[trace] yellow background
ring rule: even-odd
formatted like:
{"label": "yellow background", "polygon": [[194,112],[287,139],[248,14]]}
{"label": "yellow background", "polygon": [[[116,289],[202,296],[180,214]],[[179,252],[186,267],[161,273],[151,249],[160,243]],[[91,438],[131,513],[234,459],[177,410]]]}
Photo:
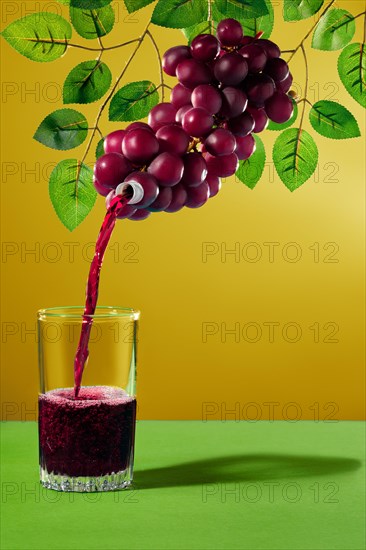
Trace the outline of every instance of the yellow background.
{"label": "yellow background", "polygon": [[[233,177],[225,181],[220,195],[198,210],[185,209],[177,214],[156,214],[143,222],[120,222],[112,238],[112,249],[107,253],[102,277],[99,304],[132,306],[142,311],[138,368],[139,416],[144,419],[267,418],[292,419],[364,419],[364,302],[363,285],[364,163],[363,138],[335,142],[315,134],[319,150],[319,170],[298,190],[291,194],[280,181],[271,162],[271,149],[278,132],[262,133],[268,155],[264,175],[253,192]],[[94,53],[72,48],[62,59],[48,64],[32,63],[1,41],[2,69],[2,271],[2,391],[4,419],[34,419],[38,387],[37,354],[34,331],[37,308],[82,303],[88,264],[81,251],[96,238],[105,209],[102,197],[84,223],[70,234],[56,217],[48,196],[48,175],[51,165],[64,158],[81,157],[85,148],[62,153],[45,148],[31,138],[44,116],[61,106],[61,84],[68,73],[78,62],[95,58]],[[364,111],[344,90],[336,71],[339,53],[310,50],[310,39],[306,44],[310,64],[309,100],[330,99],[341,102],[355,115],[365,136]],[[110,35],[103,39],[106,46],[138,36],[145,26],[152,7],[128,17],[122,3],[116,1],[118,22]],[[275,2],[275,27],[272,37],[285,50],[296,46],[316,19],[284,24],[281,14],[282,2]],[[158,67],[152,45],[146,39],[122,83],[146,78],[159,83]],[[68,12],[55,2],[2,2],[2,27],[43,5],[52,12]],[[185,41],[180,31],[151,27],[161,50]],[[106,52],[104,58],[116,78],[131,50],[127,48]],[[291,66],[297,86],[304,87],[303,60],[298,52]],[[208,242],[219,252],[238,247],[242,257],[217,253],[202,260],[202,250]],[[356,14],[365,10],[363,1],[341,1],[336,4]],[[75,107],[87,115],[90,124],[95,118],[97,104]],[[240,329],[239,341],[223,332],[236,326]],[[361,41],[363,19],[359,17],[354,41]],[[290,343],[295,325],[303,333],[298,342]],[[106,133],[120,126],[103,120],[102,129]],[[277,242],[273,262],[269,257],[269,242]],[[325,342],[335,327],[339,327],[335,342]],[[217,333],[202,341],[202,333],[208,327]],[[268,323],[278,323],[271,343]],[[262,334],[257,342],[248,342],[260,326]],[[298,262],[289,262],[296,250],[303,255]],[[87,43],[74,32],[74,42]],[[38,249],[35,255],[26,254],[27,249]],[[262,252],[257,262],[248,261]],[[305,128],[314,133],[306,119]],[[75,246],[74,259],[69,251]],[[229,408],[237,412],[227,415]]]}

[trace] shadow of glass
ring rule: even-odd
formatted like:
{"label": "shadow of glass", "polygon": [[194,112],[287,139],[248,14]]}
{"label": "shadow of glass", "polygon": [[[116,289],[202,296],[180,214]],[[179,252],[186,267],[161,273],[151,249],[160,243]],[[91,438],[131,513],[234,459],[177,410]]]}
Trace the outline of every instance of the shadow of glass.
{"label": "shadow of glass", "polygon": [[209,483],[225,483],[245,481],[258,481],[297,478],[330,475],[357,470],[361,465],[361,461],[351,458],[316,456],[310,456],[271,454],[242,454],[244,455],[225,456],[200,460],[164,467],[135,471],[134,482],[139,489],[187,486]]}

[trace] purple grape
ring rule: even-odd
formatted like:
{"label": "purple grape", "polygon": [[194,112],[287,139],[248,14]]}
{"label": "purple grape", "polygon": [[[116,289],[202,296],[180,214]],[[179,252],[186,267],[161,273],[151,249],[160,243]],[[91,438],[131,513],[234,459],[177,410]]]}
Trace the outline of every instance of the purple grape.
{"label": "purple grape", "polygon": [[212,74],[209,68],[202,62],[195,59],[187,59],[178,64],[177,68],[176,73],[178,79],[181,84],[190,89],[194,89],[201,84],[209,84],[212,79]]}
{"label": "purple grape", "polygon": [[230,119],[227,125],[229,130],[236,136],[240,136],[242,137],[247,135],[252,132],[255,124],[253,116],[249,112],[245,112],[237,117]]}
{"label": "purple grape", "polygon": [[205,109],[209,114],[216,114],[220,110],[222,103],[222,99],[219,91],[213,86],[208,84],[203,84],[205,85],[200,85],[195,88],[192,93],[191,100],[193,106]]}
{"label": "purple grape", "polygon": [[137,129],[145,129],[151,131],[149,132],[153,132],[153,130],[150,125],[146,124],[148,123],[138,122],[133,122],[127,126],[125,130],[128,132]]}
{"label": "purple grape", "polygon": [[182,178],[184,167],[182,159],[177,155],[172,153],[164,152],[156,157],[151,163],[148,168],[148,172],[154,176],[158,181],[160,185],[169,187],[178,183]]}
{"label": "purple grape", "polygon": [[196,187],[187,187],[187,196],[186,205],[189,208],[199,208],[205,204],[208,200],[210,193],[210,189],[207,183],[204,181]]}
{"label": "purple grape", "polygon": [[239,54],[234,52],[232,53],[227,53],[214,62],[214,75],[217,80],[227,86],[235,86],[242,82],[247,75],[248,71],[248,66],[246,60]]}
{"label": "purple grape", "polygon": [[167,50],[164,55],[162,61],[162,65],[164,72],[170,76],[176,76],[176,69],[179,63],[184,60],[191,58],[191,52],[189,46],[176,46]]}
{"label": "purple grape", "polygon": [[122,154],[116,153],[110,153],[103,155],[95,162],[94,173],[97,180],[102,187],[116,188],[120,183],[124,182],[127,175],[131,172],[133,168],[130,162]]}
{"label": "purple grape", "polygon": [[218,39],[223,46],[238,46],[243,39],[243,30],[241,24],[237,20],[230,18],[222,20],[217,27],[217,35]]}
{"label": "purple grape", "polygon": [[251,114],[254,120],[254,127],[252,131],[256,133],[262,132],[268,125],[269,120],[264,108],[258,108],[251,105],[248,105],[246,111],[250,114]]}
{"label": "purple grape", "polygon": [[144,196],[138,203],[134,204],[135,208],[145,208],[151,205],[156,199],[158,197],[159,191],[158,183],[155,177],[146,172],[137,171],[130,173],[125,180],[125,183],[131,182],[135,182],[139,183],[142,187],[144,192]]}
{"label": "purple grape", "polygon": [[178,124],[182,124],[183,118],[186,113],[190,110],[192,109],[192,105],[184,105],[177,111],[176,115],[175,120]]}
{"label": "purple grape", "polygon": [[113,191],[115,190],[113,188],[111,192],[111,187],[106,187],[100,184],[94,174],[93,179],[93,184],[95,188],[98,193],[99,194],[106,197],[109,194]]}
{"label": "purple grape", "polygon": [[208,174],[205,181],[208,184],[209,188],[209,198],[216,196],[219,192],[221,188],[221,180],[219,177],[209,174]]}
{"label": "purple grape", "polygon": [[128,216],[129,221],[130,220],[137,221],[141,221],[147,218],[151,215],[151,212],[145,209],[138,209],[133,213]]}
{"label": "purple grape", "polygon": [[276,90],[281,92],[286,93],[290,90],[293,80],[292,74],[290,72],[287,77],[284,80],[280,82],[276,82]]}
{"label": "purple grape", "polygon": [[235,152],[239,160],[245,160],[249,158],[254,152],[256,148],[256,144],[255,140],[251,134],[244,137],[236,137],[236,148]]}
{"label": "purple grape", "polygon": [[258,45],[264,49],[266,53],[268,59],[280,57],[281,53],[281,52],[278,46],[273,42],[267,39],[259,39],[254,41],[254,44]]}
{"label": "purple grape", "polygon": [[205,161],[201,153],[196,152],[192,152],[187,154],[183,158],[184,166],[184,170],[182,179],[182,183],[187,187],[194,187],[200,184],[206,178],[207,174],[207,166]]}
{"label": "purple grape", "polygon": [[175,213],[183,208],[186,202],[187,198],[187,192],[184,186],[180,182],[178,184],[171,188],[172,192],[172,199],[168,207],[165,208],[165,212],[171,213]]}
{"label": "purple grape", "polygon": [[222,128],[217,128],[207,137],[204,143],[205,149],[212,155],[217,156],[228,155],[234,152],[236,146],[236,142],[235,138],[231,132]]}
{"label": "purple grape", "polygon": [[160,103],[153,107],[149,114],[148,119],[149,124],[154,131],[156,131],[163,126],[170,124],[175,122],[176,109],[171,103],[163,102],[165,103]]}
{"label": "purple grape", "polygon": [[149,130],[141,128],[130,130],[124,137],[122,145],[122,152],[126,158],[136,165],[143,165],[155,157],[159,150],[159,142],[153,133]]}
{"label": "purple grape", "polygon": [[198,107],[196,108],[194,107],[186,112],[183,117],[182,122],[182,126],[185,131],[191,136],[196,137],[201,137],[207,134],[211,129],[214,123],[213,116],[209,114],[206,110]]}
{"label": "purple grape", "polygon": [[275,91],[275,84],[272,78],[267,75],[263,74],[258,74],[254,75],[249,75],[245,82],[245,86],[247,95],[249,100],[259,106],[263,105],[265,101],[266,101],[272,96]]}
{"label": "purple grape", "polygon": [[257,44],[252,44],[252,43],[243,47],[239,50],[239,54],[242,55],[247,62],[248,66],[249,73],[254,73],[259,72],[263,70],[266,64],[267,60],[267,56],[265,50]]}
{"label": "purple grape", "polygon": [[122,154],[122,143],[123,139],[126,134],[126,130],[117,130],[107,135],[105,139],[103,144],[105,153],[110,153],[114,152]]}
{"label": "purple grape", "polygon": [[238,159],[237,154],[233,153],[229,155],[218,157],[210,155],[208,152],[203,154],[207,165],[208,171],[211,175],[219,177],[228,177],[234,174],[238,167]]}
{"label": "purple grape", "polygon": [[284,80],[288,77],[289,73],[289,68],[287,63],[283,59],[279,58],[273,58],[267,61],[265,68],[265,73],[271,77],[276,83]]}
{"label": "purple grape", "polygon": [[191,51],[192,57],[196,59],[201,61],[206,62],[210,61],[216,58],[220,50],[220,45],[217,39],[213,35],[209,34],[201,34],[194,38],[191,44]]}
{"label": "purple grape", "polygon": [[172,194],[173,196],[172,189],[175,187],[165,187],[161,186],[159,189],[159,193],[157,198],[147,209],[152,212],[159,212],[165,210],[169,205],[172,199]]}
{"label": "purple grape", "polygon": [[265,104],[265,109],[268,116],[271,120],[277,123],[283,123],[287,121],[291,118],[293,111],[293,104],[291,99],[286,93],[276,91],[273,95]]}
{"label": "purple grape", "polygon": [[120,213],[117,216],[118,219],[125,219],[136,212],[137,212],[137,208],[133,205],[126,204],[122,209]]}
{"label": "purple grape", "polygon": [[192,91],[181,84],[179,83],[171,90],[170,100],[173,105],[178,111],[182,106],[186,105],[190,105],[191,99]]}
{"label": "purple grape", "polygon": [[239,115],[244,112],[247,106],[247,98],[246,94],[242,91],[236,88],[232,87],[225,87],[222,91],[222,107],[219,113],[219,115],[227,119],[235,117]]}
{"label": "purple grape", "polygon": [[238,45],[241,47],[245,46],[254,42],[254,37],[246,36],[244,36],[240,44]]}
{"label": "purple grape", "polygon": [[180,156],[186,153],[188,147],[190,142],[190,136],[179,126],[175,124],[171,124],[160,128],[156,134],[160,147],[160,152],[166,152],[175,153]]}

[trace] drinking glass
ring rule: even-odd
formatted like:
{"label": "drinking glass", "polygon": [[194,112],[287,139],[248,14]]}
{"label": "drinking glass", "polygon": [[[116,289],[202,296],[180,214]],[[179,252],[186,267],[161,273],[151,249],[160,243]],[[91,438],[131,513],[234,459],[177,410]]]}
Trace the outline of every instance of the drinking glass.
{"label": "drinking glass", "polygon": [[[40,375],[39,413],[39,438],[40,480],[44,487],[61,491],[107,491],[126,488],[132,483],[136,414],[135,382],[136,376],[136,353],[139,312],[131,308],[98,306],[93,316],[83,316],[84,307],[70,306],[38,310],[39,371]],[[89,356],[84,369],[81,390],[76,400],[74,394],[74,359],[79,340],[82,323],[92,321],[89,345]]]}

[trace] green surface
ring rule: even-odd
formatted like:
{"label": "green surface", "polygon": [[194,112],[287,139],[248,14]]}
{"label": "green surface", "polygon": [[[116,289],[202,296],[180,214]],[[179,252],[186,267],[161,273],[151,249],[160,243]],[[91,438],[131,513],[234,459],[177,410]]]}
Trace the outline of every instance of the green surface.
{"label": "green surface", "polygon": [[61,493],[42,489],[38,483],[37,448],[37,428],[35,423],[2,423],[2,549],[81,549],[306,549],[363,549],[365,526],[364,476],[365,424],[360,422],[256,422],[143,421],[138,423],[135,473],[136,489],[122,492],[85,494]]}

